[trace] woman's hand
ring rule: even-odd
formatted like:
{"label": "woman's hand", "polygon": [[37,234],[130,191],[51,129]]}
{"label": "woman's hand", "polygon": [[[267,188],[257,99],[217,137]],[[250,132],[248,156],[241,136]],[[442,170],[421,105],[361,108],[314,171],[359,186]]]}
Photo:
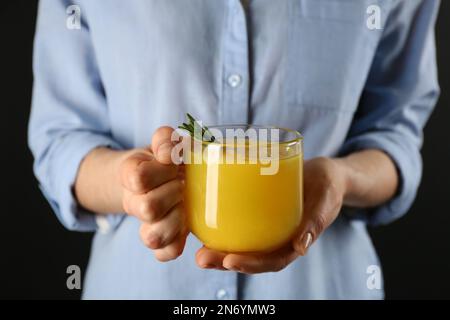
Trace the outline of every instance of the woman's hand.
{"label": "woman's hand", "polygon": [[196,259],[198,265],[203,268],[211,268],[231,270],[250,274],[266,272],[280,271],[300,255],[305,255],[309,247],[319,236],[336,218],[340,212],[347,186],[346,173],[343,162],[337,159],[325,158],[317,158],[304,162],[304,212],[301,224],[297,233],[290,244],[270,254],[247,255],[243,254],[228,254],[216,251],[203,247],[197,252]]}
{"label": "woman's hand", "polygon": [[143,243],[149,248],[153,250],[156,258],[161,261],[168,261],[177,258],[183,251],[188,231],[185,221],[185,215],[182,201],[184,185],[182,167],[173,164],[171,160],[171,152],[174,145],[171,141],[172,128],[166,127],[161,127],[153,135],[151,148],[135,150],[121,163],[119,171],[121,184],[123,188],[122,198],[123,208],[125,212],[136,217],[141,221],[140,236]]}
{"label": "woman's hand", "polygon": [[98,148],[90,152],[81,165],[75,186],[75,193],[80,205],[97,214],[118,213],[125,212],[138,218],[141,222],[140,235],[141,239],[146,246],[154,251],[156,258],[161,261],[168,261],[176,258],[182,253],[188,232],[186,225],[182,200],[184,187],[182,166],[175,166],[171,160],[171,151],[174,146],[171,140],[172,128],[166,127],[161,127],[155,133],[152,139],[151,147],[143,149],[134,149],[126,151],[119,151],[106,148]]}

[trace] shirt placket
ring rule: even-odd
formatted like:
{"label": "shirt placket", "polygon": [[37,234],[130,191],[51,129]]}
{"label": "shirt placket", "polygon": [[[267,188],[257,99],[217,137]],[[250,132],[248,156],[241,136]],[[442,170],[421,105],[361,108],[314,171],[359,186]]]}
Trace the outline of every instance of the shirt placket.
{"label": "shirt placket", "polygon": [[246,16],[245,11],[239,0],[228,0],[228,12],[225,26],[223,54],[223,79],[222,122],[230,124],[243,124],[248,123],[248,113],[250,80],[249,69],[249,43]]}
{"label": "shirt placket", "polygon": [[[244,9],[239,0],[227,0],[227,16],[225,25],[223,51],[223,87],[222,98],[221,121],[226,124],[244,124],[248,123],[248,113],[250,80],[249,69],[249,48],[246,16]],[[214,285],[214,299],[223,300],[233,300],[238,298],[238,291],[239,281],[237,273],[233,272],[220,272],[220,276],[213,281]]]}

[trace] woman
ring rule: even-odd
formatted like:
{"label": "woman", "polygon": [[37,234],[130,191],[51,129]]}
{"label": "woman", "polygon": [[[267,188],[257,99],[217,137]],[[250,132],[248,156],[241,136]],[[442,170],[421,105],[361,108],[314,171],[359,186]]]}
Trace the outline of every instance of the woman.
{"label": "woman", "polygon": [[[61,222],[71,230],[98,231],[95,236],[84,288],[84,298],[225,299],[281,299],[350,298],[377,299],[383,297],[382,287],[368,283],[369,275],[379,264],[365,226],[389,223],[404,214],[413,202],[420,179],[422,130],[438,98],[438,90],[433,30],[439,2],[426,0],[365,1],[309,0],[255,0],[242,3],[238,0],[144,1],[76,1],[81,13],[80,28],[66,28],[68,0],[40,0],[34,59],[35,84],[29,134],[30,145],[35,157],[35,171],[43,191]],[[181,194],[183,186],[177,167],[169,161],[171,128],[181,123],[187,111],[209,124],[236,123],[274,124],[299,130],[305,135],[305,207],[304,218],[293,243],[273,253],[259,256],[227,254],[203,248],[185,226]]]}

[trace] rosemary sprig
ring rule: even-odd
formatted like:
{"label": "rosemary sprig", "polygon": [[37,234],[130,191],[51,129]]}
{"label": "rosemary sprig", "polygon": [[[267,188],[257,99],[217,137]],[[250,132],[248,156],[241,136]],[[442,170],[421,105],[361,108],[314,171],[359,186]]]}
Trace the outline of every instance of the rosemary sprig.
{"label": "rosemary sprig", "polygon": [[188,123],[184,123],[177,128],[179,128],[185,130],[193,137],[199,140],[206,142],[214,142],[216,139],[212,134],[207,126],[201,125],[199,123],[193,116],[188,113],[186,115]]}

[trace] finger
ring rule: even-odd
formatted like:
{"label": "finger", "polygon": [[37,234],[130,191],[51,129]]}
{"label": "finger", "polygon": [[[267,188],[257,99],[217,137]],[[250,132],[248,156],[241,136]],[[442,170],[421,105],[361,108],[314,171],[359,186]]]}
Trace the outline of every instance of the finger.
{"label": "finger", "polygon": [[142,240],[147,247],[154,250],[163,248],[167,246],[173,242],[178,233],[184,228],[184,217],[181,204],[179,204],[173,209],[161,220],[155,223],[144,223],[141,225],[140,234]]}
{"label": "finger", "polygon": [[223,266],[223,261],[225,257],[227,254],[223,252],[213,250],[204,246],[198,250],[196,254],[196,261],[197,265],[201,268],[208,269],[213,269],[226,270]]}
{"label": "finger", "polygon": [[298,252],[302,256],[306,255],[308,251],[312,244],[316,241],[319,236],[327,226],[326,218],[324,214],[318,214],[306,219],[302,222],[298,232],[297,236],[293,238],[292,244],[296,252]]}
{"label": "finger", "polygon": [[186,165],[182,164],[178,166],[178,173],[177,178],[183,181],[185,180],[186,176],[185,170],[185,166]]}
{"label": "finger", "polygon": [[284,248],[272,253],[266,254],[257,254],[253,255],[239,254],[230,254],[225,257],[223,261],[223,267],[229,270],[249,274],[254,274],[266,272],[277,272],[285,268],[290,263],[298,257],[298,253],[290,246]]}
{"label": "finger", "polygon": [[166,262],[175,259],[181,255],[184,249],[188,233],[187,228],[183,228],[177,235],[173,242],[161,249],[154,250],[155,257],[160,261],[162,262]]}
{"label": "finger", "polygon": [[341,202],[335,199],[333,192],[325,191],[322,196],[322,199],[314,206],[310,208],[305,208],[304,215],[300,226],[299,231],[293,240],[293,247],[302,256],[306,255],[307,251],[325,229],[329,227],[337,215],[341,207]]}
{"label": "finger", "polygon": [[145,194],[136,194],[128,192],[125,192],[123,196],[124,205],[123,206],[126,212],[135,216],[141,221],[149,223],[154,223],[160,220],[177,204],[183,200],[183,194],[184,182],[178,179],[174,179],[152,190]]}
{"label": "finger", "polygon": [[154,156],[149,152],[142,151],[134,154],[124,161],[121,166],[121,181],[124,188],[134,193],[141,194],[145,193],[163,184],[164,183],[173,179],[178,175],[178,167],[173,165],[171,166],[161,164],[155,160]]}
{"label": "finger", "polygon": [[173,164],[172,157],[172,150],[176,143],[177,142],[172,141],[172,136],[174,129],[168,126],[164,126],[157,129],[152,138],[152,150],[158,162],[162,164]]}

